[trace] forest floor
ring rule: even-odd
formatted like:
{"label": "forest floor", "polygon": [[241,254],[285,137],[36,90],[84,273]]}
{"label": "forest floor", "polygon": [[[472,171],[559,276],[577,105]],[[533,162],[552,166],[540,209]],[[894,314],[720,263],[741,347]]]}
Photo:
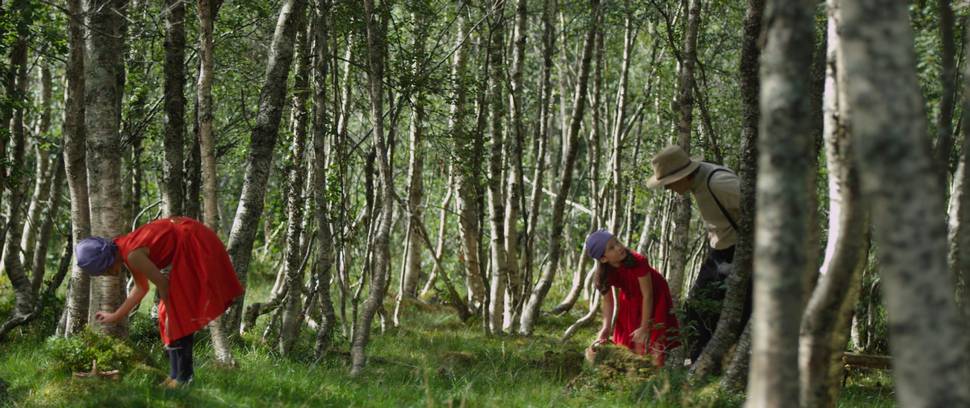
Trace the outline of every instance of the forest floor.
{"label": "forest floor", "polygon": [[[313,334],[305,330],[290,356],[281,357],[274,346],[261,341],[262,324],[251,334],[235,340],[234,350],[239,368],[223,368],[215,365],[207,334],[197,336],[194,383],[173,391],[157,386],[167,375],[167,360],[147,318],[137,317],[128,342],[140,360],[116,380],[76,378],[57,366],[45,341],[52,329],[54,313],[47,313],[49,322],[36,321],[25,329],[18,329],[0,343],[0,377],[6,384],[0,383],[0,406],[150,406],[154,407],[379,406],[503,406],[571,406],[730,407],[742,405],[743,394],[719,392],[715,382],[695,385],[687,381],[684,368],[669,368],[639,376],[605,376],[584,364],[582,352],[595,330],[588,327],[563,344],[558,337],[577,317],[578,311],[566,316],[544,316],[534,337],[484,335],[479,319],[463,323],[447,307],[417,307],[402,315],[403,326],[382,332],[375,326],[367,351],[369,363],[360,377],[349,376],[349,341],[338,328],[332,351],[319,361],[313,360]],[[838,404],[843,407],[894,407],[891,378],[884,372],[852,374]],[[0,316],[7,316],[13,296],[7,281],[0,277]]]}

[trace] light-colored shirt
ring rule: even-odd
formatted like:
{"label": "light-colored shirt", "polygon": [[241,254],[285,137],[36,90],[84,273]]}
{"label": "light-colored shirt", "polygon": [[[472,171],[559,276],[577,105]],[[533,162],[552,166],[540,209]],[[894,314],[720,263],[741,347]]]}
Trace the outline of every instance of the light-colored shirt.
{"label": "light-colored shirt", "polygon": [[[737,233],[714,200],[713,193],[724,208],[736,224],[740,217],[740,188],[738,176],[725,167],[705,162],[701,162],[699,169],[694,175],[693,181],[690,189],[696,200],[699,211],[707,229],[710,246],[715,249],[725,249],[737,244]],[[708,189],[708,176],[717,169],[724,169],[714,173],[710,180]]]}

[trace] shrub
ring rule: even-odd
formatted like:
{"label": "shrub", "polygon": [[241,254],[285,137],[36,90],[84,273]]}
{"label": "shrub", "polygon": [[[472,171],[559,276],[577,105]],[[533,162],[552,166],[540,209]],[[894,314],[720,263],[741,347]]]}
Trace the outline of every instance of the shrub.
{"label": "shrub", "polygon": [[130,342],[136,345],[148,347],[154,347],[161,344],[159,330],[158,321],[150,318],[144,314],[139,313],[132,316],[129,320],[129,338]]}
{"label": "shrub", "polygon": [[92,362],[96,360],[99,371],[118,369],[123,371],[128,368],[135,359],[135,354],[132,348],[123,340],[93,332],[88,327],[83,332],[71,337],[49,337],[46,343],[46,348],[51,357],[52,367],[56,370],[75,372],[90,371],[92,367]]}

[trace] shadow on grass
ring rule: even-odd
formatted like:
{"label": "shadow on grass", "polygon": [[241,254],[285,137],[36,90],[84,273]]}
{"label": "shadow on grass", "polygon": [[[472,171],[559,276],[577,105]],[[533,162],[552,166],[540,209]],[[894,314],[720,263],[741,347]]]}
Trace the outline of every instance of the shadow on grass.
{"label": "shadow on grass", "polygon": [[[303,331],[290,354],[281,357],[274,342],[260,340],[263,326],[257,325],[252,332],[233,341],[239,368],[229,369],[215,365],[207,335],[199,335],[196,347],[196,380],[188,387],[169,391],[158,386],[167,374],[167,365],[158,340],[152,340],[149,332],[138,334],[138,350],[151,356],[146,363],[126,372],[120,380],[80,379],[48,369],[51,363],[42,346],[44,336],[18,336],[6,343],[0,356],[0,377],[10,382],[6,405],[27,406],[239,407],[294,406],[464,406],[644,406],[665,407],[688,406],[723,407],[740,405],[744,395],[726,395],[713,385],[690,385],[683,369],[666,369],[649,378],[624,383],[613,380],[598,387],[573,389],[566,386],[576,377],[589,374],[581,353],[595,329],[590,327],[565,343],[558,341],[560,333],[576,316],[544,316],[535,336],[485,335],[478,318],[462,323],[449,308],[412,308],[402,316],[402,326],[381,331],[376,324],[367,349],[368,364],[360,377],[350,377],[348,336],[338,326],[330,352],[318,362],[313,354],[314,332]],[[861,378],[851,380],[843,395],[842,406],[892,406],[892,389],[888,378]]]}

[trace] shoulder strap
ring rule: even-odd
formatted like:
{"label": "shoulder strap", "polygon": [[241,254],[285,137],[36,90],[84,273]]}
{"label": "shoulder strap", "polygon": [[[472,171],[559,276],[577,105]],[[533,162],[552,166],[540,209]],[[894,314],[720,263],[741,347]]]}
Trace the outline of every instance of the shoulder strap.
{"label": "shoulder strap", "polygon": [[718,199],[713,191],[710,186],[711,180],[714,174],[720,171],[725,171],[730,172],[729,170],[722,168],[717,168],[709,173],[706,181],[706,185],[711,195],[719,209],[729,222],[735,231],[740,231],[736,223],[725,208]]}

